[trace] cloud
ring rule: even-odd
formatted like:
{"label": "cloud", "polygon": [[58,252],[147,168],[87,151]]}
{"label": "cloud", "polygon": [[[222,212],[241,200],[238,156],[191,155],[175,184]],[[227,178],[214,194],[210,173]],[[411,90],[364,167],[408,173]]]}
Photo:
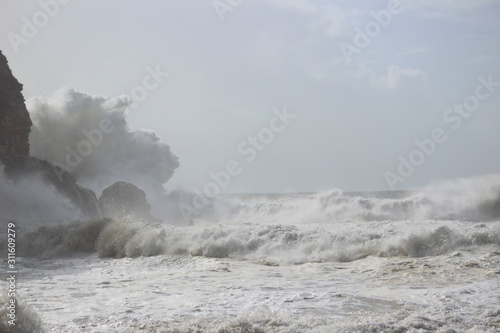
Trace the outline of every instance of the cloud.
{"label": "cloud", "polygon": [[477,0],[473,1],[467,0],[423,0],[415,3],[423,5],[427,7],[441,10],[445,10],[466,11],[471,9],[488,7],[492,5],[498,5],[498,1],[494,0]]}
{"label": "cloud", "polygon": [[396,65],[388,65],[388,71],[387,76],[383,76],[379,79],[383,86],[387,87],[389,89],[394,89],[404,84],[411,82],[425,82],[427,79],[427,75],[422,71],[418,69],[403,69]]}
{"label": "cloud", "polygon": [[308,0],[289,0],[285,1],[279,0],[263,0],[266,2],[272,5],[283,8],[291,8],[298,11],[310,14],[313,13],[317,13],[318,11],[317,7],[309,2]]}
{"label": "cloud", "polygon": [[402,51],[392,56],[392,58],[401,57],[413,56],[423,54],[421,53],[426,53],[431,51],[431,49],[427,47],[409,47],[407,48],[406,48]]}
{"label": "cloud", "polygon": [[353,24],[353,20],[349,17],[349,13],[334,5],[325,5],[319,12],[316,19],[313,21],[312,25],[313,29],[323,30],[328,36],[332,38],[336,38],[344,35],[350,32]]}
{"label": "cloud", "polygon": [[291,9],[303,14],[310,16],[310,23],[309,27],[314,31],[318,30],[323,32],[328,36],[332,38],[337,38],[350,32],[354,26],[354,14],[357,10],[345,10],[336,5],[329,3],[310,2],[306,0],[293,0],[289,1],[271,0],[263,0],[270,5],[284,9]]}
{"label": "cloud", "polygon": [[256,115],[254,111],[247,109],[236,109],[232,114],[234,118],[250,119],[255,118]]}
{"label": "cloud", "polygon": [[476,15],[471,15],[471,11],[482,10],[491,10],[491,7],[496,6],[497,12],[499,8],[497,0],[479,0],[475,1],[465,0],[428,0],[412,1],[408,0],[403,3],[407,8],[415,11],[420,16],[435,19],[448,19],[464,21],[472,21],[481,23],[492,22],[489,20],[478,20]]}

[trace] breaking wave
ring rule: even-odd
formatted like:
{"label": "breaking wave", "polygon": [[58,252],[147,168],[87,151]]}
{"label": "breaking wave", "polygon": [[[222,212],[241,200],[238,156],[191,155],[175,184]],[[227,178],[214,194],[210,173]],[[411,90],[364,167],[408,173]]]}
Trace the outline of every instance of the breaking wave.
{"label": "breaking wave", "polygon": [[485,175],[480,177],[441,182],[433,184],[419,191],[408,192],[396,191],[383,192],[345,193],[339,190],[334,190],[313,194],[291,195],[261,195],[224,197],[215,202],[216,219],[221,220],[229,219],[244,222],[251,222],[257,220],[291,223],[304,223],[356,221],[391,221],[414,220],[462,220],[475,221],[496,220],[500,219],[500,175]]}
{"label": "breaking wave", "polygon": [[20,240],[20,255],[25,256],[39,256],[46,257],[68,255],[78,252],[97,252],[99,256],[117,258],[159,255],[163,254],[184,255],[251,260],[265,264],[278,265],[311,262],[348,262],[371,256],[390,257],[394,256],[411,257],[433,256],[464,248],[491,244],[500,245],[500,222],[472,223],[454,228],[454,221],[429,221],[425,226],[419,225],[418,229],[408,221],[403,226],[396,223],[377,223],[368,227],[349,224],[344,228],[326,228],[319,226],[303,230],[291,225],[253,225],[199,226],[181,227],[147,224],[125,220],[102,219],[88,222],[74,222],[68,225],[53,227],[44,227],[22,234]]}
{"label": "breaking wave", "polygon": [[352,261],[371,256],[406,256],[415,257],[439,255],[465,247],[472,247],[500,243],[500,223],[498,217],[498,188],[500,181],[499,176],[484,176],[479,178],[436,184],[419,192],[347,193],[336,190],[316,194],[244,195],[222,195],[213,200],[211,209],[182,227],[169,224],[140,222],[133,219],[78,221],[62,225],[25,228],[19,242],[21,255],[46,257],[66,255],[77,252],[97,252],[99,256],[117,258],[171,254],[252,260],[268,264],[285,264],[324,261]]}

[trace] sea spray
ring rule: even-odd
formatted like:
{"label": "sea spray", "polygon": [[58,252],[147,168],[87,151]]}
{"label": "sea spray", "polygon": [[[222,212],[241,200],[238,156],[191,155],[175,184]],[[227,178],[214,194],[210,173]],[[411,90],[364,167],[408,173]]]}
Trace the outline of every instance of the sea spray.
{"label": "sea spray", "polygon": [[178,158],[170,151],[170,147],[162,142],[153,132],[145,130],[133,130],[129,128],[126,117],[126,111],[131,101],[125,96],[111,98],[88,94],[69,89],[61,89],[49,98],[38,97],[27,100],[27,105],[33,124],[30,135],[31,155],[48,161],[71,173],[80,185],[90,188],[99,194],[103,189],[118,181],[128,181],[146,191],[149,197],[163,193],[162,185],[170,179],[179,165]]}
{"label": "sea spray", "polygon": [[76,207],[73,203],[53,186],[46,183],[40,175],[33,174],[14,181],[6,176],[0,162],[0,210],[1,214],[0,218],[5,221],[13,219],[21,221],[25,224],[34,224],[40,226],[44,224],[50,225],[60,223],[77,219],[84,218],[83,212]]}

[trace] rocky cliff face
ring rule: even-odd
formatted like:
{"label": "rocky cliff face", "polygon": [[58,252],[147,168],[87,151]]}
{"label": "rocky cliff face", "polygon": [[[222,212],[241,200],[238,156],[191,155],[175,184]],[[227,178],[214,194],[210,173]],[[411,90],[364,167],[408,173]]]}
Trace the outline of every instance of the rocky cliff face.
{"label": "rocky cliff face", "polygon": [[93,191],[80,187],[71,175],[46,161],[29,156],[29,135],[32,124],[30,117],[25,105],[22,93],[22,86],[13,75],[8,65],[6,58],[0,50],[0,161],[4,166],[5,173],[14,181],[28,174],[37,174],[50,186],[54,186],[59,192],[70,199],[77,208],[90,217],[98,215],[98,207],[96,195]]}
{"label": "rocky cliff face", "polygon": [[21,92],[23,87],[13,75],[10,69],[6,58],[0,50],[0,155],[10,156],[14,155],[25,156],[29,156],[29,134],[32,123],[24,102],[24,98]]}

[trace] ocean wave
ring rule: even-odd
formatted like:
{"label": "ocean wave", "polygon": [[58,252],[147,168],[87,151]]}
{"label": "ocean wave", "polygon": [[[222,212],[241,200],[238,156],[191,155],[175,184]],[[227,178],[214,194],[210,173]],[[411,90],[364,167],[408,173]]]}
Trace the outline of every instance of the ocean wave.
{"label": "ocean wave", "polygon": [[416,224],[411,221],[401,222],[375,222],[367,228],[366,224],[345,224],[343,228],[337,226],[330,228],[321,224],[303,229],[293,225],[215,225],[209,224],[180,227],[123,220],[100,219],[86,222],[80,221],[53,227],[42,227],[19,235],[19,255],[27,257],[31,256],[48,257],[69,255],[80,252],[97,252],[99,256],[117,258],[160,255],[164,254],[200,256],[215,258],[230,258],[254,261],[269,265],[283,265],[310,262],[347,262],[361,259],[368,256],[391,257],[397,256],[406,257],[434,256],[465,248],[494,244],[500,246],[500,222],[480,223],[469,223],[449,221],[429,221]]}
{"label": "ocean wave", "polygon": [[311,194],[239,195],[226,195],[217,197],[211,204],[211,209],[209,213],[200,216],[200,218],[219,222],[226,221],[245,223],[284,223],[291,224],[314,223],[329,223],[359,221],[393,221],[416,220],[454,220],[487,221],[500,219],[500,175],[486,175],[468,179],[460,179],[432,184],[421,190],[408,192],[375,192],[347,193],[337,189]]}
{"label": "ocean wave", "polygon": [[[34,309],[26,303],[25,299],[16,296],[16,306],[15,310],[16,316],[15,325],[10,325],[9,322],[10,318],[8,317],[9,311],[8,307],[10,303],[6,293],[0,293],[0,332],[19,333],[42,333],[46,332],[41,319]],[[0,284],[1,289],[7,291],[8,287]]]}

